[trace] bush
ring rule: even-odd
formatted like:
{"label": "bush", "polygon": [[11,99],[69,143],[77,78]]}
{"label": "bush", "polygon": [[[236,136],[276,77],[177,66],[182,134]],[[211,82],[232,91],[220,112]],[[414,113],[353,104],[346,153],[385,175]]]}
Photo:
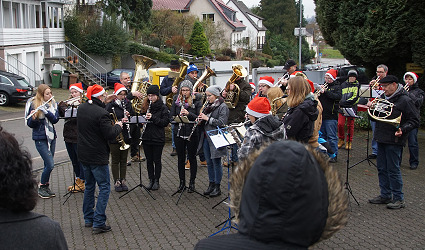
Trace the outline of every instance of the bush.
{"label": "bush", "polygon": [[362,118],[359,118],[355,119],[355,123],[354,125],[356,129],[360,129],[365,130],[371,129],[370,123],[369,120],[368,113],[365,111],[361,111],[356,114]]}
{"label": "bush", "polygon": [[177,55],[170,54],[163,52],[158,52],[151,48],[135,43],[130,43],[129,48],[129,53],[132,54],[140,54],[165,63],[169,63],[171,60],[175,60],[179,58]]}

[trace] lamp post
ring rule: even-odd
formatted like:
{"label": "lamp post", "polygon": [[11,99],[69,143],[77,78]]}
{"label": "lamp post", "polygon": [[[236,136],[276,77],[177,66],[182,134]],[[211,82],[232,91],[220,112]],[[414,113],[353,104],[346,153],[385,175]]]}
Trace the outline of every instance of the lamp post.
{"label": "lamp post", "polygon": [[301,69],[302,67],[301,68],[302,63],[301,58],[302,60],[301,54],[302,38],[302,32],[301,34],[302,26],[302,0],[299,0],[300,15],[299,28],[299,65]]}

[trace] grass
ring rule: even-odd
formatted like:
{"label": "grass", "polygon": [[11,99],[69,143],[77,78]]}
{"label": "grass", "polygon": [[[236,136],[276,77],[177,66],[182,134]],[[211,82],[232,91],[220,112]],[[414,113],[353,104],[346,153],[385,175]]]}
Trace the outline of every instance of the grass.
{"label": "grass", "polygon": [[323,58],[328,58],[343,59],[344,57],[339,51],[332,48],[323,48],[325,49],[321,49],[322,57]]}

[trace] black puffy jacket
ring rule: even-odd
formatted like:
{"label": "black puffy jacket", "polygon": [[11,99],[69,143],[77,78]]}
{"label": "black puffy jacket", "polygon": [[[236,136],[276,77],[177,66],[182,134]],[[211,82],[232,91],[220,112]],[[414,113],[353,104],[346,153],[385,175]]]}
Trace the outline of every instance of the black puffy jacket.
{"label": "black puffy jacket", "polygon": [[146,128],[142,136],[142,140],[145,145],[165,145],[165,127],[168,125],[170,120],[168,107],[163,103],[161,99],[157,99],[159,100],[151,104],[150,111],[152,115],[150,122],[146,124]]}
{"label": "black puffy jacket", "polygon": [[328,84],[327,90],[319,96],[319,101],[321,102],[323,109],[322,116],[322,120],[338,120],[338,118],[339,102],[342,96],[340,84],[336,81],[332,82],[334,83]]}

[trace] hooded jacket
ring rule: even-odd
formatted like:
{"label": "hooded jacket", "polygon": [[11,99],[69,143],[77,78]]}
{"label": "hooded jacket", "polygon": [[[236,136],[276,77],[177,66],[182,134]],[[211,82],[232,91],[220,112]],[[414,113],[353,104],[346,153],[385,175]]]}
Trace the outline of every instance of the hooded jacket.
{"label": "hooded jacket", "polygon": [[288,138],[294,140],[302,142],[307,143],[313,134],[314,124],[319,114],[317,107],[318,101],[314,100],[313,95],[309,95],[302,103],[295,107],[289,108],[283,120],[284,125],[286,130],[286,134]]}
{"label": "hooded jacket", "polygon": [[[356,104],[358,103],[359,99],[359,92],[360,86],[358,81],[353,82],[349,82],[348,80],[341,84],[341,91],[342,95],[341,99],[339,103],[339,107],[344,108],[352,108],[356,110],[357,110],[357,108]],[[338,112],[342,113],[342,110]]]}
{"label": "hooded jacket", "polygon": [[273,142],[286,139],[286,134],[284,124],[278,120],[275,116],[268,115],[261,118],[257,119],[253,125],[248,128],[244,136],[243,144],[238,151],[238,158],[241,159],[246,158],[254,149],[258,149],[262,146],[267,145]]}
{"label": "hooded jacket", "polygon": [[419,113],[416,108],[413,101],[407,94],[406,90],[404,90],[401,84],[398,84],[398,88],[390,97],[386,97],[384,93],[380,96],[386,99],[390,102],[394,104],[391,114],[386,120],[395,119],[401,115],[401,121],[399,127],[402,131],[402,137],[395,137],[395,132],[399,129],[392,124],[382,121],[376,120],[376,126],[374,132],[374,136],[375,140],[379,143],[393,144],[400,145],[404,146],[408,136],[409,132],[413,129],[419,127]]}
{"label": "hooded jacket", "polygon": [[415,105],[418,110],[418,112],[420,112],[420,108],[422,105],[424,100],[424,96],[425,94],[423,90],[418,87],[418,81],[411,86],[410,87],[408,92],[407,92],[409,97],[412,99]]}
{"label": "hooded jacket", "polygon": [[346,223],[347,196],[343,191],[343,186],[337,172],[330,167],[319,153],[312,150],[307,150],[305,146],[298,142],[288,140],[273,143],[261,152],[254,152],[244,161],[239,165],[232,175],[231,188],[231,203],[238,225],[238,233],[212,237],[202,240],[196,245],[194,249],[306,249],[320,240],[328,238]]}
{"label": "hooded jacket", "polygon": [[323,110],[322,116],[323,120],[338,120],[338,118],[339,102],[342,96],[340,84],[336,81],[332,82],[334,83],[328,84],[327,90],[319,96],[319,100],[322,104]]}

